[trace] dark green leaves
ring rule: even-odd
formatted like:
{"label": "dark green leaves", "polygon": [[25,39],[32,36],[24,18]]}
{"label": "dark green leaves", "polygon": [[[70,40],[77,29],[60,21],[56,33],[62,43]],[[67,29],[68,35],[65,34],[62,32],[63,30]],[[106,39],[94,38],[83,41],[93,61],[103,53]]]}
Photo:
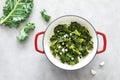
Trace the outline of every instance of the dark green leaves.
{"label": "dark green leaves", "polygon": [[33,23],[30,23],[26,24],[26,25],[21,31],[19,36],[17,36],[17,38],[19,41],[23,41],[27,39],[30,31],[35,29],[35,24]]}
{"label": "dark green leaves", "polygon": [[50,48],[55,58],[57,55],[62,63],[66,63],[70,65],[74,65],[78,63],[79,63],[79,59],[80,59],[88,55],[90,50],[94,49],[93,48],[93,43],[92,39],[91,41],[92,37],[89,32],[85,27],[80,25],[79,23],[75,22],[71,22],[71,24],[69,25],[65,24],[61,24],[57,25],[54,29],[54,35],[52,35],[51,39],[50,37],[50,41],[51,43]]}
{"label": "dark green leaves", "polygon": [[65,31],[67,28],[65,24],[63,24],[56,26],[54,29],[54,33],[59,34],[61,32],[65,32]]}
{"label": "dark green leaves", "polygon": [[18,27],[20,23],[26,20],[26,19],[30,14],[32,10],[33,6],[33,0],[6,0],[6,3],[3,9],[4,16],[2,16],[0,20],[0,24],[5,24],[6,26],[13,27]]}
{"label": "dark green leaves", "polygon": [[70,31],[78,30],[78,32],[81,28],[81,25],[79,23],[75,22],[71,22],[71,23],[68,28]]}
{"label": "dark green leaves", "polygon": [[46,22],[50,22],[49,21],[51,17],[51,16],[48,15],[45,9],[44,9],[40,12],[42,16]]}

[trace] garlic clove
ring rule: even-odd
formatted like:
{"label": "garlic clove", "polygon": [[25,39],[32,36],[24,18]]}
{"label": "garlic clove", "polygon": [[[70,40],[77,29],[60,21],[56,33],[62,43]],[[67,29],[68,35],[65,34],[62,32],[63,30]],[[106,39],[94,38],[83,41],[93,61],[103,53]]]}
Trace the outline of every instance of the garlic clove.
{"label": "garlic clove", "polygon": [[104,62],[103,60],[99,65],[101,67],[103,67],[105,63]]}
{"label": "garlic clove", "polygon": [[93,76],[96,75],[97,72],[95,70],[91,69],[91,73]]}

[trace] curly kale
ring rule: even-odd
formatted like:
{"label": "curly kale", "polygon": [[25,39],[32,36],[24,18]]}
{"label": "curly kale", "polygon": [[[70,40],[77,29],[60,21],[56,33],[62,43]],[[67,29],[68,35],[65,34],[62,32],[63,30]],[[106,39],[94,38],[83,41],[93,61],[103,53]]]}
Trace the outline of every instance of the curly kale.
{"label": "curly kale", "polygon": [[50,39],[51,44],[50,46],[50,50],[51,50],[53,55],[54,55],[55,58],[57,55],[62,63],[66,63],[70,65],[74,65],[78,63],[79,63],[79,59],[82,59],[89,54],[89,51],[93,49],[93,44],[94,44],[92,40],[92,37],[87,29],[87,27],[86,29],[83,25],[82,27],[78,22],[71,22],[71,24],[69,25],[65,24],[61,24],[57,25],[54,29],[54,35],[52,35],[52,37]]}
{"label": "curly kale", "polygon": [[21,31],[19,36],[17,36],[17,40],[22,41],[26,40],[28,38],[29,34],[30,31],[35,29],[35,24],[33,23],[27,23],[26,25]]}
{"label": "curly kale", "polygon": [[6,26],[13,27],[18,27],[19,26],[21,22],[25,21],[30,14],[32,10],[33,6],[33,0],[6,0],[6,3],[4,7],[3,8],[4,17],[3,15],[0,19],[0,24],[5,24]]}
{"label": "curly kale", "polygon": [[44,9],[40,12],[42,16],[46,22],[50,22],[49,21],[51,17],[51,16],[48,15],[45,9]]}

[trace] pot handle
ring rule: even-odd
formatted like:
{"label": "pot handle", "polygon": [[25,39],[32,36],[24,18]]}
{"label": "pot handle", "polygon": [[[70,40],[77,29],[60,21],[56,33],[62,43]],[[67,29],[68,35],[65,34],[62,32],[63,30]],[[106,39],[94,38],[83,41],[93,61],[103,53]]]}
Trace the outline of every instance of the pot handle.
{"label": "pot handle", "polygon": [[38,32],[35,36],[34,45],[35,45],[35,49],[36,51],[41,53],[44,54],[44,51],[39,49],[38,46],[38,39],[39,35],[41,35],[45,33],[43,30],[42,32]]}
{"label": "pot handle", "polygon": [[103,38],[103,49],[102,50],[98,50],[97,53],[98,54],[99,54],[105,51],[106,50],[107,42],[106,35],[104,33],[97,31],[96,33],[102,36]]}

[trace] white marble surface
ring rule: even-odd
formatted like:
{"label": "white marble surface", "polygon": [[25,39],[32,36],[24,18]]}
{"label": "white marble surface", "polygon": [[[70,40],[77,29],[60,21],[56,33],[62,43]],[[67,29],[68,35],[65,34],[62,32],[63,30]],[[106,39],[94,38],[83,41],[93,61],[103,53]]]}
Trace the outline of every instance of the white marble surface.
{"label": "white marble surface", "polygon": [[[25,24],[26,23],[22,23],[20,27],[18,29],[14,28],[10,29],[10,28],[4,26],[0,26],[0,80],[120,80],[120,48],[120,43],[119,45],[120,39],[120,34],[119,36],[120,30],[120,0],[34,0],[34,8],[32,13],[27,21],[35,22],[36,26],[36,27],[35,31],[31,32],[31,33],[28,40],[22,43],[18,42],[16,39],[16,35],[18,35],[20,30]],[[70,14],[74,15],[78,15],[85,18],[91,22],[94,26],[96,30],[103,32],[106,34],[108,43],[106,52],[102,54],[97,55],[93,61],[90,64],[83,68],[75,71],[65,71],[58,68],[52,64],[47,60],[46,56],[35,51],[34,46],[34,37],[37,32],[45,30],[48,24],[44,22],[39,13],[41,9],[43,9],[44,7],[47,11],[52,17],[51,21],[50,22],[56,18],[61,16],[64,15],[70,15]],[[5,0],[0,0],[0,16],[2,16],[2,8],[4,5]],[[93,76],[89,73],[91,68],[97,70],[97,75]],[[105,61],[105,66],[103,67],[99,67],[99,63],[102,61]],[[101,46],[102,40],[101,42],[100,40],[100,48]],[[42,40],[42,37],[40,37],[40,40]],[[42,48],[42,44],[40,47]],[[40,41],[39,44],[41,43]]]}

